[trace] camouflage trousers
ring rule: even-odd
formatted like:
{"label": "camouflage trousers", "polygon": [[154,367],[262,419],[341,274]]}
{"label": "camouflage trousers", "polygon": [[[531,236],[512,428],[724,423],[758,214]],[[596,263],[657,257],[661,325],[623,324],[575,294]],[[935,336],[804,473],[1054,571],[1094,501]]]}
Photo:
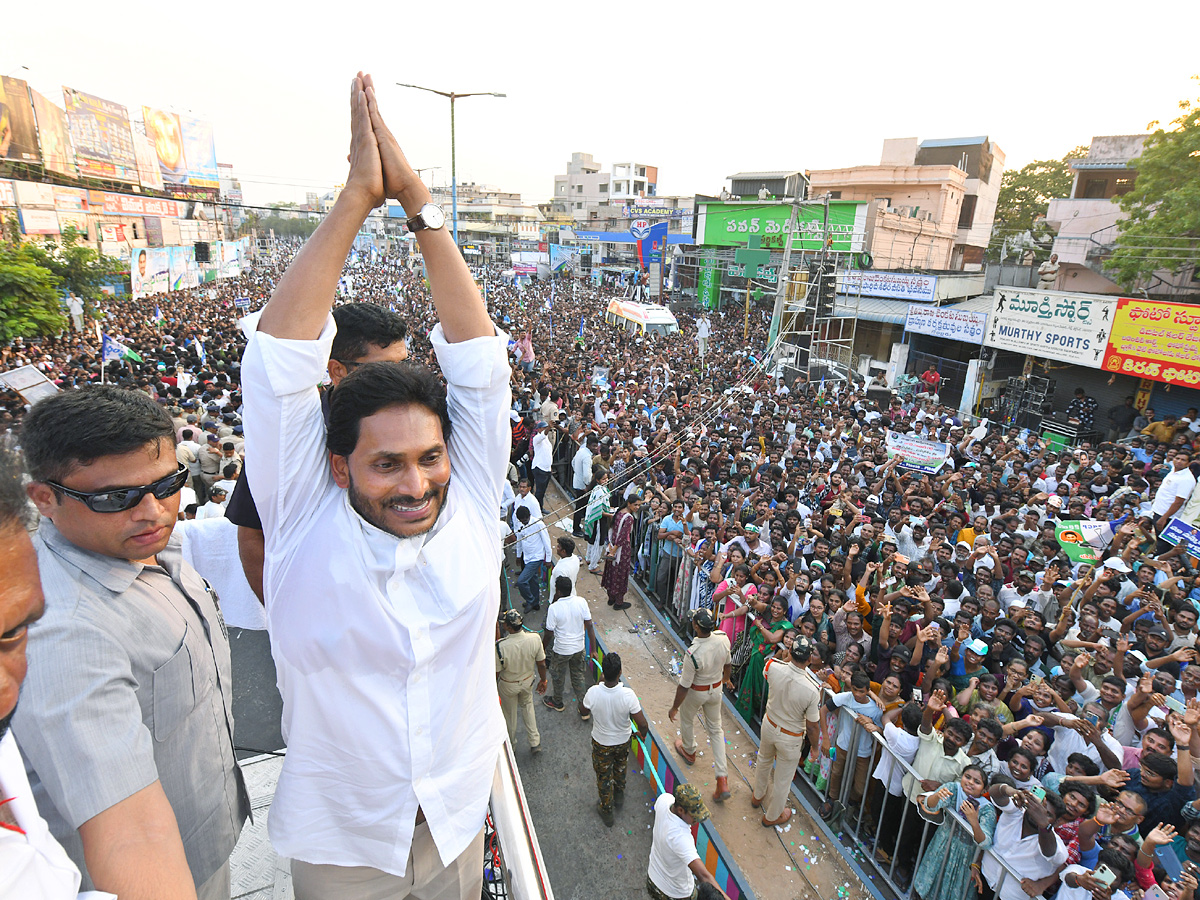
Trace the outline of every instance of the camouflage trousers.
{"label": "camouflage trousers", "polygon": [[647,875],[646,886],[648,895],[654,900],[695,900],[698,894],[698,885],[694,885],[692,893],[686,898],[673,898],[662,891],[655,885],[651,879]]}
{"label": "camouflage trousers", "polygon": [[611,812],[614,805],[614,793],[623,793],[625,789],[627,768],[630,745],[628,741],[612,746],[600,744],[593,738],[592,743],[592,758],[593,766],[596,776],[600,807]]}

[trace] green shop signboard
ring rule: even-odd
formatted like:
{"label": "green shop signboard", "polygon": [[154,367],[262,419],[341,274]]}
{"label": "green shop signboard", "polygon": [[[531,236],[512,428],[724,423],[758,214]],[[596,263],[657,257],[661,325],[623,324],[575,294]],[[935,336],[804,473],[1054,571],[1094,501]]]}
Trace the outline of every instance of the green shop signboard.
{"label": "green shop signboard", "polygon": [[699,272],[698,299],[704,308],[715,310],[719,309],[720,303],[721,271],[715,259],[709,258],[704,260]]}
{"label": "green shop signboard", "polygon": [[[755,201],[740,203],[697,203],[696,238],[697,244],[709,246],[744,246],[750,235],[758,235],[762,249],[784,249],[792,208],[790,203],[773,204]],[[853,201],[830,201],[829,206],[829,235],[833,238],[832,250],[844,252],[858,252],[864,249],[867,204]],[[796,238],[792,245],[793,250],[821,250],[824,208],[819,204],[801,206],[797,219]]]}

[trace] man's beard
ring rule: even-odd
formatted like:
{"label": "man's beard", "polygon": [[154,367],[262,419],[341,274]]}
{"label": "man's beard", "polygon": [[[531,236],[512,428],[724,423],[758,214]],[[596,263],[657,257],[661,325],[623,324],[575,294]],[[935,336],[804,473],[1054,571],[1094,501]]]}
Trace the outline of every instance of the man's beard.
{"label": "man's beard", "polygon": [[[400,539],[414,538],[426,534],[436,526],[445,507],[448,494],[449,480],[441,488],[431,491],[420,499],[402,495],[395,495],[382,502],[370,500],[357,491],[352,475],[349,479],[348,496],[351,507],[366,521],[377,528]],[[427,499],[437,503],[437,509],[432,521],[419,531],[405,534],[399,533],[387,524],[386,513],[387,509],[394,504],[412,506],[424,503]]]}

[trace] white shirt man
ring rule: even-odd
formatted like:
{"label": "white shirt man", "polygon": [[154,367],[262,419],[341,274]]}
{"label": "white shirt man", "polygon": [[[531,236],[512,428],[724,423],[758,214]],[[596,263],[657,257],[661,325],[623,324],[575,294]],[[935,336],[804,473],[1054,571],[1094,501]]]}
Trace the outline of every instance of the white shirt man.
{"label": "white shirt man", "polygon": [[[396,894],[406,877],[412,890],[461,888],[455,896],[478,895],[482,878],[483,827],[497,760],[507,733],[494,686],[494,635],[499,606],[498,510],[511,447],[508,336],[496,331],[453,240],[433,219],[416,236],[435,283],[433,298],[439,321],[429,337],[447,384],[444,400],[425,374],[382,361],[376,377],[346,376],[334,395],[327,429],[319,398],[336,327],[330,312],[333,290],[356,233],[384,193],[379,165],[405,210],[433,214],[427,191],[408,165],[391,132],[381,128],[369,78],[358,77],[353,108],[355,149],[346,185],[324,225],[292,263],[250,335],[242,366],[249,475],[265,533],[264,598],[289,747],[271,809],[269,834],[279,856],[290,858],[296,897],[365,896],[367,890],[350,888],[348,870],[364,869],[381,894]],[[371,413],[338,402],[346,403],[380,404]],[[342,450],[327,452],[327,436]]]}
{"label": "white shirt man", "polygon": [[558,598],[548,608],[543,629],[554,633],[553,652],[558,655],[566,656],[585,650],[586,624],[591,621],[590,610],[586,599],[577,595]]}
{"label": "white shirt man", "polygon": [[[518,509],[523,507],[529,509],[529,519],[531,523],[540,520],[542,514],[540,506],[536,498],[530,489],[528,482],[522,480],[519,484],[512,503],[510,518],[510,523],[515,532],[518,525],[516,514]],[[549,559],[548,555],[542,558]],[[517,555],[522,555],[519,550]]]}
{"label": "white shirt man", "polygon": [[553,451],[554,447],[544,427],[539,427],[532,440],[532,468],[544,472],[551,471]]}
{"label": "white shirt man", "polygon": [[572,465],[572,486],[577,494],[586,490],[591,479],[593,454],[591,447],[588,443],[583,443],[573,458]]}
{"label": "white shirt man", "polygon": [[1151,513],[1157,519],[1166,516],[1173,511],[1177,512],[1189,499],[1197,484],[1196,478],[1192,474],[1188,465],[1184,464],[1181,468],[1175,468],[1164,477],[1152,502]]}

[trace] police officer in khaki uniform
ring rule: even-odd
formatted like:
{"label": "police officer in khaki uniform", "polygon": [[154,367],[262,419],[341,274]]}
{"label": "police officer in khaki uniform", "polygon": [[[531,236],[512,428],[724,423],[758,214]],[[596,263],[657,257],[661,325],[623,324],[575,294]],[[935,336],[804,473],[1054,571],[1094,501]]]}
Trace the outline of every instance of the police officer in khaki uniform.
{"label": "police officer in khaki uniform", "polygon": [[676,753],[690,766],[695,763],[697,748],[694,730],[696,712],[702,711],[713,754],[717,784],[713,799],[721,803],[731,796],[728,786],[725,742],[722,721],[722,684],[730,684],[731,655],[730,642],[724,632],[717,630],[712,610],[701,608],[694,613],[691,620],[695,637],[684,657],[674,703],[668,714],[672,722],[678,721],[681,735],[675,742]]}
{"label": "police officer in khaki uniform", "polygon": [[768,686],[768,699],[761,730],[761,742],[756,764],[757,774],[751,805],[757,809],[765,805],[762,826],[784,825],[792,817],[792,811],[787,805],[788,792],[799,763],[805,735],[813,747],[819,744],[820,691],[815,679],[805,670],[812,654],[812,645],[806,637],[797,638],[791,650],[790,664],[773,657],[768,662],[764,673]]}
{"label": "police officer in khaki uniform", "polygon": [[522,717],[532,753],[541,753],[540,740],[532,697],[534,674],[539,678],[536,689],[539,694],[544,694],[547,689],[547,670],[542,640],[539,636],[523,628],[523,617],[519,611],[510,608],[501,617],[500,631],[504,632],[497,643],[496,673],[501,704],[511,743],[515,745],[518,711]]}

